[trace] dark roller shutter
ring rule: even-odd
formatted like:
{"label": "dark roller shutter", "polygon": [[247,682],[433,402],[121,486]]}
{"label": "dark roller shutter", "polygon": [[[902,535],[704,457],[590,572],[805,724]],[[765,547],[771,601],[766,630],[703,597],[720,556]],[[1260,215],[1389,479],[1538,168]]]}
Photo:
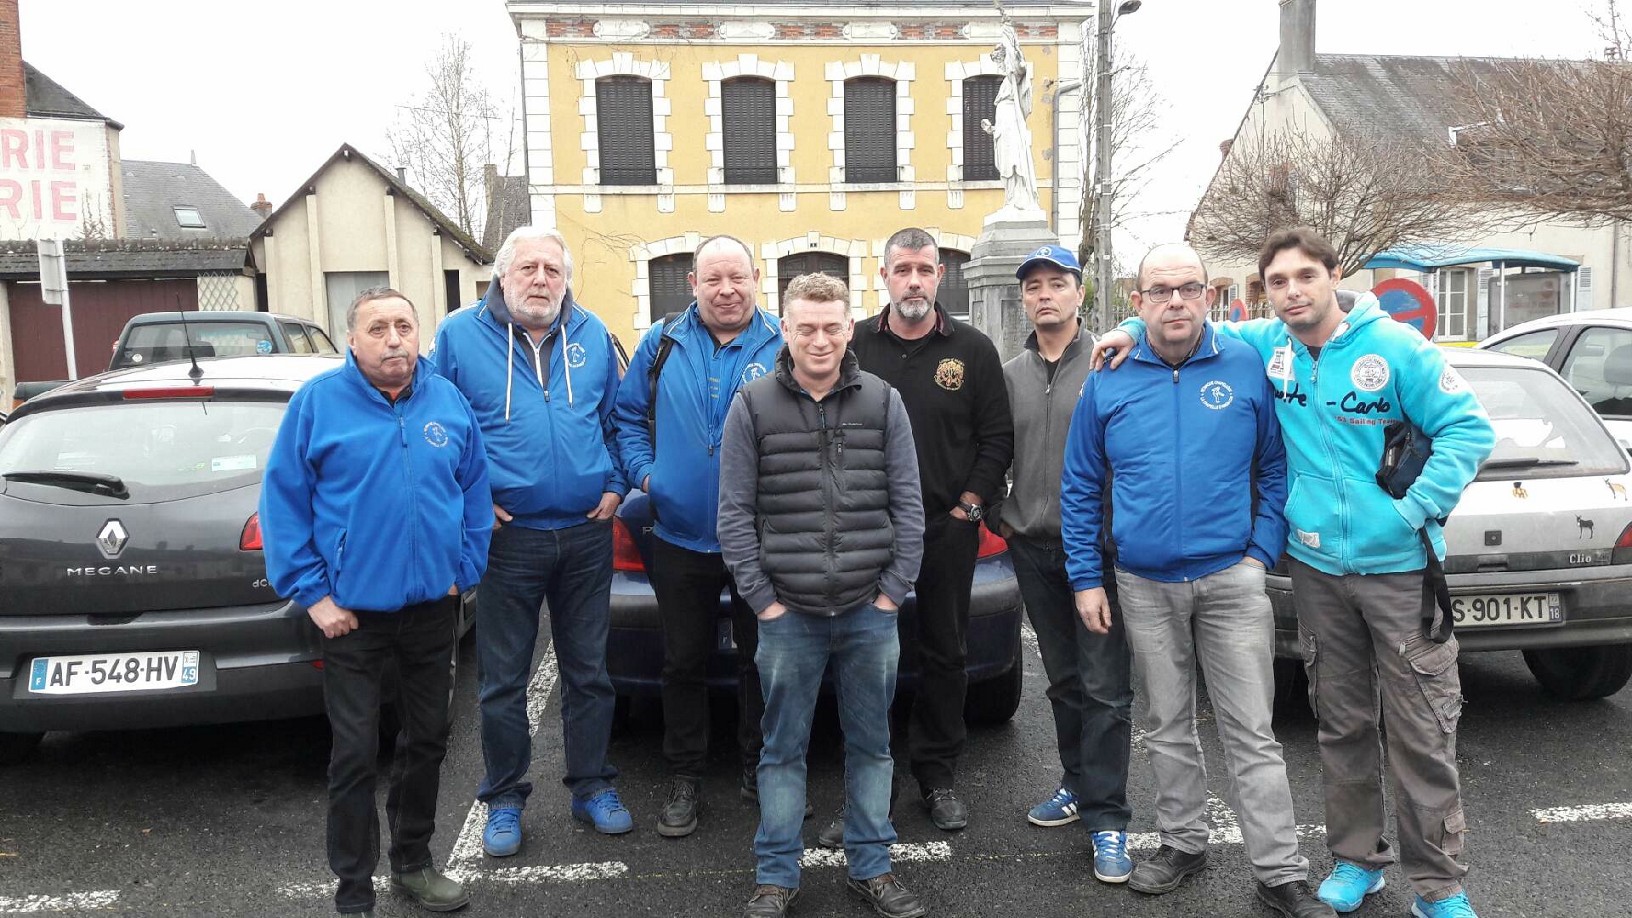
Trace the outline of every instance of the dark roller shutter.
{"label": "dark roller shutter", "polygon": [[597,114],[600,164],[600,185],[653,185],[657,183],[655,160],[651,85],[649,80],[633,76],[613,76],[600,79],[596,84]]}
{"label": "dark roller shutter", "polygon": [[778,302],[784,308],[786,301],[785,296],[787,288],[793,279],[803,274],[816,273],[826,274],[848,284],[850,279],[848,275],[849,260],[846,256],[823,252],[810,252],[781,257],[777,262],[779,295]]}
{"label": "dark roller shutter", "polygon": [[997,180],[999,176],[995,162],[993,138],[980,127],[982,120],[995,120],[995,99],[1002,80],[997,76],[988,75],[967,78],[963,82],[963,178],[968,181]]}
{"label": "dark roller shutter", "polygon": [[968,321],[970,316],[969,293],[967,282],[964,276],[964,268],[970,257],[967,253],[954,249],[940,248],[939,253],[941,262],[945,267],[945,272],[937,292],[937,300],[948,313],[961,320]]}
{"label": "dark roller shutter", "polygon": [[896,153],[895,100],[896,86],[893,80],[864,76],[846,81],[844,106],[845,182],[894,182],[898,180]]}
{"label": "dark roller shutter", "polygon": [[687,278],[692,267],[693,259],[692,253],[678,253],[653,259],[649,263],[648,273],[651,299],[650,321],[655,322],[670,313],[682,310],[689,306],[693,298],[692,290]]}
{"label": "dark roller shutter", "polygon": [[777,182],[775,90],[774,81],[757,78],[736,78],[722,82],[721,91],[725,183],[730,184],[767,184]]}

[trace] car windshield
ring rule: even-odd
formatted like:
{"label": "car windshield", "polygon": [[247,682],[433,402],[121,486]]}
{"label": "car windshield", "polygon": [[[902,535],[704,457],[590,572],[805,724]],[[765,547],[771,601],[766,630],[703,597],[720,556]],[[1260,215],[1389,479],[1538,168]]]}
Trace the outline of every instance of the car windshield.
{"label": "car windshield", "polygon": [[265,325],[249,322],[193,321],[184,326],[179,321],[132,326],[118,361],[122,366],[141,365],[189,358],[187,343],[192,342],[193,356],[248,356],[271,353],[274,349],[270,331]]}
{"label": "car windshield", "polygon": [[88,490],[84,483],[116,480],[134,494],[145,488],[172,489],[195,493],[251,484],[259,479],[287,404],[274,401],[137,401],[107,404],[80,405],[26,415],[0,427],[0,478]]}
{"label": "car windshield", "polygon": [[1460,370],[1491,419],[1497,439],[1494,450],[1479,471],[1478,480],[1498,480],[1518,475],[1527,479],[1618,474],[1627,471],[1627,455],[1588,406],[1557,377],[1541,367],[1470,367]]}

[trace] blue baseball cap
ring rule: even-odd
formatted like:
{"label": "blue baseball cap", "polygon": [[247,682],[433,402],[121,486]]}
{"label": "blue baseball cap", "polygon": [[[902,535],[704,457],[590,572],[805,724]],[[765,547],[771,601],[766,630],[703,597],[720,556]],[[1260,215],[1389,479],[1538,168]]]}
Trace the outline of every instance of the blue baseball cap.
{"label": "blue baseball cap", "polygon": [[1058,245],[1045,245],[1030,253],[1016,271],[1016,278],[1023,280],[1033,267],[1047,264],[1071,272],[1080,282],[1082,277],[1081,267],[1076,257],[1070,250]]}

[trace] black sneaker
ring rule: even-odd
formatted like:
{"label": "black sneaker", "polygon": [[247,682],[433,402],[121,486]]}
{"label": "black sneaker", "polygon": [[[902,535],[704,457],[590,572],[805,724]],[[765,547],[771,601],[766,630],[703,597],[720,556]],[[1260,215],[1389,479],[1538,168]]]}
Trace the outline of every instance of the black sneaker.
{"label": "black sneaker", "polygon": [[1164,843],[1152,857],[1137,864],[1128,880],[1128,886],[1136,891],[1151,895],[1163,894],[1174,890],[1187,878],[1206,868],[1208,857],[1206,851],[1194,854],[1181,851]]}
{"label": "black sneaker", "polygon": [[1255,883],[1257,899],[1286,918],[1335,918],[1336,912],[1330,905],[1318,899],[1306,881],[1299,880],[1271,887],[1261,882]]}
{"label": "black sneaker", "polygon": [[878,914],[887,918],[921,918],[929,911],[918,895],[908,889],[891,873],[887,873],[868,880],[847,879],[847,885],[865,898]]}
{"label": "black sneaker", "polygon": [[944,831],[954,831],[966,828],[968,821],[968,811],[966,805],[958,799],[952,788],[932,788],[924,792],[922,796],[931,820],[936,827]]}
{"label": "black sneaker", "polygon": [[675,779],[668,800],[659,815],[657,830],[661,836],[674,838],[688,836],[696,830],[701,807],[699,779],[680,777]]}
{"label": "black sneaker", "polygon": [[779,918],[786,915],[793,901],[797,898],[799,888],[788,888],[770,884],[761,884],[756,886],[755,891],[746,906],[744,913],[745,918]]}
{"label": "black sneaker", "polygon": [[742,770],[739,783],[739,794],[742,799],[757,806],[759,801],[759,795],[757,783],[757,764],[744,764]]}

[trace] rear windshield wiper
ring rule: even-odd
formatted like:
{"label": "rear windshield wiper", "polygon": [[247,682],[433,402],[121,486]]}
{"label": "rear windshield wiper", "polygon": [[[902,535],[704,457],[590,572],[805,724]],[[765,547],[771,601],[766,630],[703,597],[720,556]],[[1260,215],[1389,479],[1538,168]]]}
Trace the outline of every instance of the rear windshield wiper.
{"label": "rear windshield wiper", "polygon": [[1487,460],[1480,469],[1504,469],[1561,466],[1573,466],[1581,464],[1578,460],[1568,459],[1549,459],[1533,457],[1516,457],[1514,458]]}
{"label": "rear windshield wiper", "polygon": [[50,485],[123,499],[130,496],[126,486],[120,477],[100,473],[53,470],[27,470],[0,473],[0,477],[10,480]]}

